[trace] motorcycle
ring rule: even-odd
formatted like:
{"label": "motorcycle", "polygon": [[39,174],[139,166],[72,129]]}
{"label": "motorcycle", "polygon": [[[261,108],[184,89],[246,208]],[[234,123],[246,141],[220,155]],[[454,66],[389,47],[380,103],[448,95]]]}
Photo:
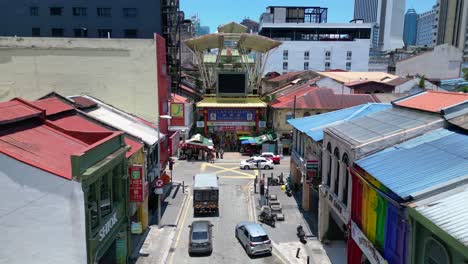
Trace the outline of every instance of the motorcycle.
{"label": "motorcycle", "polygon": [[300,224],[297,228],[297,235],[302,243],[305,243],[306,242],[305,237],[305,233],[302,226]]}
{"label": "motorcycle", "polygon": [[268,206],[263,206],[260,214],[258,217],[258,221],[270,225],[271,227],[275,227],[275,222],[276,222],[274,213],[273,215],[271,211],[271,210]]}
{"label": "motorcycle", "polygon": [[286,189],[285,192],[288,197],[291,197],[292,195],[292,191],[290,187],[288,186],[290,185],[286,185]]}

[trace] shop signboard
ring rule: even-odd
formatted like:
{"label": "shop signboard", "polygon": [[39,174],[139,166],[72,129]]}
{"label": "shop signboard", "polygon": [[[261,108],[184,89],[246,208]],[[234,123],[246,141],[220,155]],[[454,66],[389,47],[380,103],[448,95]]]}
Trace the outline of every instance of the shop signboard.
{"label": "shop signboard", "polygon": [[387,264],[388,262],[384,259],[373,245],[367,238],[357,225],[357,224],[352,221],[351,222],[351,234],[352,238],[359,247],[371,264]]}
{"label": "shop signboard", "polygon": [[241,109],[212,109],[208,110],[208,120],[211,121],[253,121],[255,116],[255,110]]}
{"label": "shop signboard", "polygon": [[307,184],[311,184],[314,178],[318,176],[319,161],[317,160],[307,160],[306,163],[306,182]]}
{"label": "shop signboard", "polygon": [[184,116],[184,104],[178,103],[171,103],[171,117],[174,118],[183,118]]}
{"label": "shop signboard", "polygon": [[143,166],[139,165],[132,165],[127,169],[129,170],[130,180],[130,202],[143,202],[144,198],[143,170]]}
{"label": "shop signboard", "polygon": [[206,125],[211,126],[255,126],[255,122],[231,122],[227,121],[219,122],[212,122],[210,121],[206,123],[208,124]]}
{"label": "shop signboard", "polygon": [[251,126],[215,126],[210,128],[212,128],[212,131],[221,132],[249,132],[253,129],[252,128]]}

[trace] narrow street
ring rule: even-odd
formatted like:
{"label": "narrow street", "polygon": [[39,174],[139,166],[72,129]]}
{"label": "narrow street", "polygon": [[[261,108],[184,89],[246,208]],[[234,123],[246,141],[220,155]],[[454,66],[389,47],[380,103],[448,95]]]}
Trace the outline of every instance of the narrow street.
{"label": "narrow street", "polygon": [[[258,198],[258,194],[254,194],[253,183],[258,170],[240,170],[239,165],[240,157],[230,158],[228,153],[228,158],[223,160],[219,159],[214,163],[178,161],[174,167],[173,176],[175,181],[185,184],[185,194],[178,193],[185,196],[185,202],[180,205],[176,226],[173,225],[174,221],[164,216],[162,221],[163,227],[154,236],[150,236],[153,245],[158,244],[161,249],[161,253],[152,253],[146,257],[139,257],[136,263],[142,264],[151,263],[220,263],[224,262],[235,263],[306,263],[308,255],[311,263],[331,263],[321,243],[315,239],[316,234],[311,231],[298,208],[296,200],[292,197],[286,196],[279,186],[270,186],[270,192],[277,195],[283,206],[283,211],[285,215],[285,221],[278,221],[275,228],[262,224],[273,242],[273,254],[269,256],[259,256],[250,258],[235,237],[234,232],[236,224],[242,221],[256,221],[260,208]],[[219,176],[220,196],[220,206],[219,215],[199,216],[194,217],[193,210],[193,199],[191,192],[193,181],[193,174],[202,173],[214,173]],[[195,220],[210,220],[213,225],[213,240],[214,248],[212,255],[189,256],[188,252],[189,232],[189,225]],[[266,176],[289,172],[289,158],[284,158],[279,165],[275,165],[273,170],[261,171]],[[296,235],[296,227],[300,224],[304,226],[309,240],[306,245],[300,243]],[[297,258],[296,255],[298,247],[301,252]]]}
{"label": "narrow street", "polygon": [[[219,263],[223,262],[236,263],[288,263],[274,251],[271,256],[263,256],[250,258],[246,253],[235,237],[234,232],[236,224],[242,221],[254,221],[255,217],[255,211],[252,204],[250,192],[253,187],[253,181],[256,171],[252,170],[250,171],[240,170],[238,163],[222,163],[222,159],[214,164],[191,162],[192,163],[182,161],[178,165],[176,169],[186,172],[183,177],[188,186],[192,185],[191,175],[197,170],[193,167],[199,167],[200,172],[214,173],[219,176],[220,192],[220,205],[219,216],[209,216],[205,217],[201,216],[193,217],[192,197],[189,197],[183,212],[179,227],[176,234],[167,263]],[[189,226],[194,220],[210,220],[213,224],[213,238],[214,248],[213,253],[209,256],[189,256],[188,251]],[[280,166],[278,166],[268,172],[280,173]]]}

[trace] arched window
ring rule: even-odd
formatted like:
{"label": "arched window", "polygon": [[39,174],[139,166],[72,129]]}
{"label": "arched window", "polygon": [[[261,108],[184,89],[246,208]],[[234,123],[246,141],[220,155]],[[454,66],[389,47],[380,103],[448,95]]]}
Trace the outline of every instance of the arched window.
{"label": "arched window", "polygon": [[424,263],[439,264],[450,264],[450,259],[448,253],[443,244],[431,237],[426,240],[424,250]]}
{"label": "arched window", "polygon": [[328,143],[327,148],[328,154],[328,162],[327,179],[327,186],[330,187],[331,183],[331,177],[332,161],[332,154],[331,145],[332,144]]}
{"label": "arched window", "polygon": [[335,195],[338,195],[339,182],[340,170],[340,154],[338,148],[335,148],[334,151],[334,155],[336,159],[336,160],[335,164],[336,168],[334,175],[335,175],[334,190]]}
{"label": "arched window", "polygon": [[349,175],[348,171],[349,161],[348,155],[345,153],[344,152],[342,159],[343,164],[346,166],[345,171],[343,194],[342,201],[345,205],[347,205],[348,199],[348,195]]}

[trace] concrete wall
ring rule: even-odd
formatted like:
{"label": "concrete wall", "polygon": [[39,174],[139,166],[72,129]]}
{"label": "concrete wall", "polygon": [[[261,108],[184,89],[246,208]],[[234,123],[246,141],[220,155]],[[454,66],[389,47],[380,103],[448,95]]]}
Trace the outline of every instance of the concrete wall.
{"label": "concrete wall", "polygon": [[62,178],[30,166],[0,153],[0,234],[0,263],[20,264],[27,263],[64,263],[79,264],[87,262],[86,233],[83,190],[80,183]]}
{"label": "concrete wall", "polygon": [[[59,1],[51,0],[17,0],[13,1],[0,1],[0,36],[19,36],[28,37],[32,36],[32,28],[40,28],[41,36],[46,37],[51,37],[51,28],[64,28],[64,37],[74,37],[74,28],[86,28],[88,37],[94,38],[98,36],[97,29],[112,29],[111,37],[116,38],[124,38],[124,29],[138,29],[138,38],[148,38],[152,39],[155,32],[161,34],[161,1],[144,0],[140,1],[116,0],[111,1],[105,0],[82,1],[78,0]],[[101,17],[97,16],[97,7],[111,8],[111,17]],[[73,16],[73,7],[83,7],[87,8],[87,16]],[[49,7],[63,7],[63,12],[62,16],[50,16]],[[137,8],[137,13],[135,17],[126,17],[123,13],[123,8]],[[38,7],[38,16],[30,16],[30,7]]]}
{"label": "concrete wall", "polygon": [[328,77],[321,77],[319,81],[317,81],[317,86],[326,88],[330,88],[337,94],[351,94],[352,92],[350,88],[339,82],[335,81],[335,80]]}
{"label": "concrete wall", "polygon": [[[265,73],[275,71],[280,73],[304,70],[304,62],[309,62],[309,70],[318,71],[325,71],[325,62],[330,62],[330,69],[346,69],[346,62],[351,62],[351,71],[368,71],[370,39],[357,39],[353,41],[284,41],[280,47],[270,53],[265,68]],[[288,59],[283,61],[283,51],[288,49]],[[325,60],[325,54],[326,50],[331,52],[330,60]],[[305,61],[304,54],[305,51],[309,51],[309,59]],[[347,51],[351,51],[352,55],[351,60],[347,60]],[[288,69],[283,71],[283,62],[288,62]]]}
{"label": "concrete wall", "polygon": [[433,51],[420,54],[410,58],[396,62],[396,75],[400,76],[413,75],[423,75],[427,78],[436,78],[445,79],[456,78],[460,76],[460,67],[462,60],[463,52],[452,46],[446,44],[444,45],[436,46]]}
{"label": "concrete wall", "polygon": [[155,40],[105,39],[77,39],[55,38],[0,38],[0,102],[16,97],[34,100],[54,90],[64,96],[83,94],[88,94],[133,114],[149,120],[155,120],[158,113],[158,93],[156,55]]}

